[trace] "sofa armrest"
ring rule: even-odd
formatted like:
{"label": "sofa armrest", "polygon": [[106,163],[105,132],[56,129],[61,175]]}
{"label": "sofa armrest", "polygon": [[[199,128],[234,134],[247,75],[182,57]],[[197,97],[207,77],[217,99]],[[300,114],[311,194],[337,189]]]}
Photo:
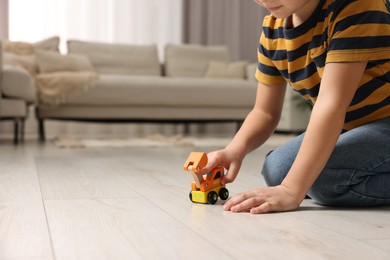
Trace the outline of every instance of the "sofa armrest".
{"label": "sofa armrest", "polygon": [[30,103],[35,103],[37,99],[37,93],[34,81],[32,77],[28,73],[25,69],[16,66],[4,65],[3,70],[1,81],[1,95],[12,98],[17,98],[22,99]]}
{"label": "sofa armrest", "polygon": [[246,68],[246,77],[247,79],[252,81],[257,82],[255,75],[258,64],[258,63],[254,62],[256,63],[249,63]]}

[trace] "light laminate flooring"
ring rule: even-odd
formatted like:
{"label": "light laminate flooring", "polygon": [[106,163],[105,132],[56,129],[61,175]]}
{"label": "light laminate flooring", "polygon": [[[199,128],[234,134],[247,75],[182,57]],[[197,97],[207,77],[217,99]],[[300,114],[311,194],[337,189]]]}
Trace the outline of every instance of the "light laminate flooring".
{"label": "light laminate flooring", "polygon": [[[209,151],[215,149],[210,147],[105,148],[83,149],[59,149],[49,142],[42,145],[34,141],[28,141],[18,146],[3,140],[0,143],[0,260],[11,259],[155,259],[390,259],[390,207],[368,208],[330,208],[319,206],[311,200],[305,200],[299,211],[264,215],[238,214],[223,211],[221,200],[215,205],[192,204],[188,197],[191,175],[181,169],[190,151]],[[259,173],[266,153],[274,147],[267,145],[248,156],[235,183],[227,185],[231,195],[260,186],[265,185]]]}

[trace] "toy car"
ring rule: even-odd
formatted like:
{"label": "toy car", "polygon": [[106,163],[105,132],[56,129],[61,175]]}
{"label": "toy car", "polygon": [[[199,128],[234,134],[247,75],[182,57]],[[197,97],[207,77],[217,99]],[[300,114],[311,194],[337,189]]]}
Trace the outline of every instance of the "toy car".
{"label": "toy car", "polygon": [[192,152],[189,156],[187,160],[184,165],[184,170],[192,173],[194,179],[191,185],[191,190],[189,194],[191,202],[215,204],[220,196],[221,200],[226,200],[229,196],[229,192],[221,182],[221,179],[224,175],[224,167],[219,167],[215,168],[205,175],[201,174],[202,168],[206,166],[208,161],[207,154],[203,152]]}

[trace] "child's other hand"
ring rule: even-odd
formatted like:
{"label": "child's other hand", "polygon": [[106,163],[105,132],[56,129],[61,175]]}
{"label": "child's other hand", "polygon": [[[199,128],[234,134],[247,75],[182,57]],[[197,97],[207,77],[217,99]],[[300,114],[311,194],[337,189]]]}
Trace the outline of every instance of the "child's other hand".
{"label": "child's other hand", "polygon": [[238,194],[225,203],[224,208],[225,210],[235,212],[249,212],[255,214],[266,213],[271,212],[290,211],[298,209],[301,202],[287,187],[281,185],[273,187],[259,188],[254,190]]}
{"label": "child's other hand", "polygon": [[243,159],[237,156],[234,152],[230,152],[230,151],[226,149],[222,149],[222,150],[215,151],[208,154],[208,163],[202,170],[202,174],[205,174],[215,168],[220,166],[224,167],[227,171],[226,175],[221,180],[223,184],[225,184],[230,183],[234,181],[238,173],[241,166],[242,162]]}

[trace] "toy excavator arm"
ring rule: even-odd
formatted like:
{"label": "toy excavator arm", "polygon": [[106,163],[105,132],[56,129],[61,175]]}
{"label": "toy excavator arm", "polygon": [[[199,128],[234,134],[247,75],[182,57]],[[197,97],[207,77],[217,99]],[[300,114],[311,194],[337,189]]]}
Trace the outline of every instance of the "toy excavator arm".
{"label": "toy excavator arm", "polygon": [[200,189],[200,184],[203,180],[203,175],[201,174],[201,170],[206,166],[208,161],[207,154],[203,152],[191,152],[184,165],[184,170],[186,171],[190,171],[194,179],[196,187]]}

